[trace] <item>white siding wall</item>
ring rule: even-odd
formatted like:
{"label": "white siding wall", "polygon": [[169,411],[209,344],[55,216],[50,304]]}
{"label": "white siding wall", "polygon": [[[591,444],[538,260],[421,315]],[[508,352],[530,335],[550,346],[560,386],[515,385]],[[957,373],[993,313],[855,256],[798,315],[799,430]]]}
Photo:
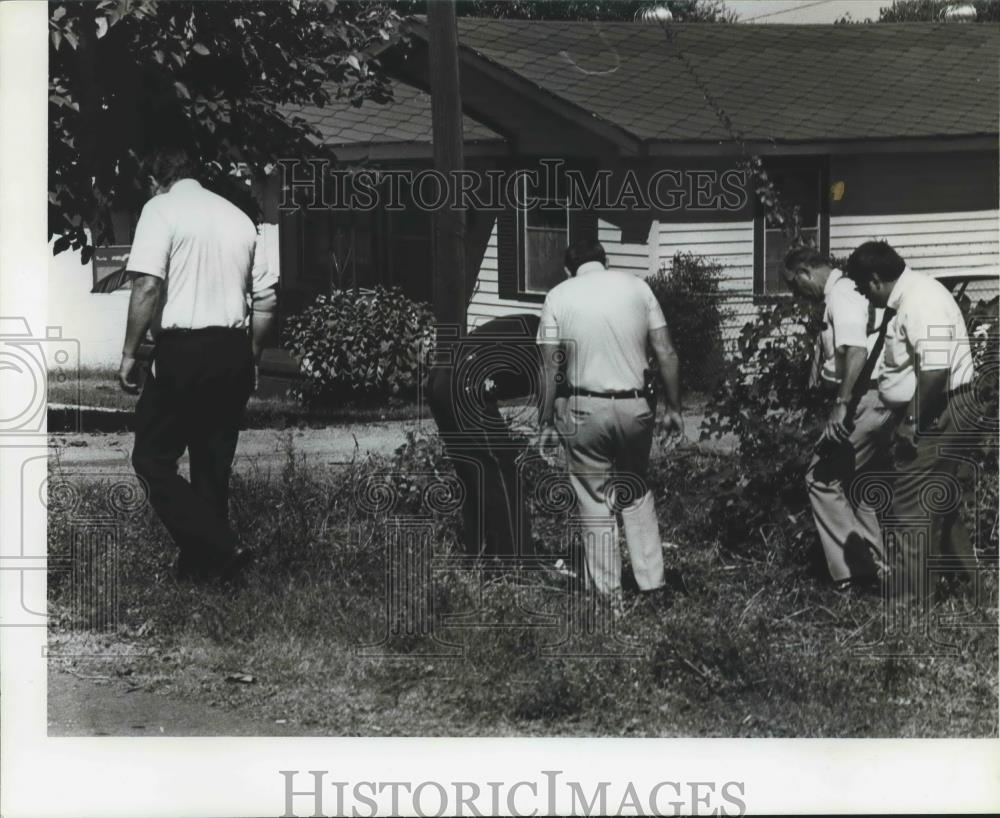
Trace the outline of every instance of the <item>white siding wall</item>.
{"label": "white siding wall", "polygon": [[724,267],[726,278],[723,289],[735,291],[750,292],[753,286],[753,222],[749,220],[737,222],[661,223],[659,229],[659,254],[662,264],[668,264],[676,252],[691,253],[714,260]]}
{"label": "white siding wall", "polygon": [[830,249],[835,256],[847,256],[858,245],[870,239],[886,239],[913,269],[927,273],[943,271],[1000,273],[1000,247],[998,243],[998,210],[913,215],[837,216],[830,218]]}
{"label": "white siding wall", "polygon": [[518,313],[540,313],[542,304],[499,298],[498,287],[497,244],[497,225],[495,221],[470,300],[467,315],[467,324],[469,329],[473,329],[481,323],[495,317]]}
{"label": "white siding wall", "polygon": [[[872,238],[884,238],[893,245],[915,270],[929,272],[945,270],[1000,273],[1000,212],[990,210],[914,215],[836,216],[830,218],[830,250],[836,256],[846,256],[859,244]],[[752,300],[753,274],[753,222],[653,223],[647,244],[623,243],[619,229],[601,219],[599,223],[599,237],[609,254],[609,265],[644,276],[669,263],[675,252],[689,252],[717,260],[726,270],[727,307],[735,313],[723,330],[728,341],[734,339],[742,326],[757,313]],[[496,231],[494,227],[469,308],[469,327],[489,318],[519,312],[538,312],[541,305],[499,298],[497,288]]]}
{"label": "white siding wall", "polygon": [[[629,243],[621,241],[621,230],[608,222],[599,220],[599,238],[608,253],[610,266],[645,277],[669,262],[675,252],[688,252],[713,258],[723,265],[727,273],[725,289],[734,291],[733,298],[727,299],[737,314],[726,329],[727,337],[738,331],[748,318],[746,311],[753,308],[750,297],[739,297],[736,293],[749,293],[752,289],[753,263],[753,221],[721,223],[652,223],[647,243]],[[497,284],[497,253],[496,230],[494,226],[469,306],[468,321],[470,329],[491,318],[518,312],[539,313],[540,304],[499,298]]]}
{"label": "white siding wall", "polygon": [[[491,318],[517,313],[540,313],[541,304],[501,298],[498,291],[497,247],[497,226],[494,224],[469,304],[467,321],[470,329]],[[599,224],[599,238],[608,253],[610,266],[644,276],[650,272],[650,256],[647,244],[622,242],[620,229],[600,219]]]}
{"label": "white siding wall", "polygon": [[734,343],[743,325],[755,317],[758,309],[753,302],[753,242],[754,228],[752,220],[733,222],[664,223],[659,225],[659,262],[667,266],[676,252],[696,254],[717,262],[723,267],[724,277],[721,289],[727,293],[723,306],[731,315],[722,328],[723,340],[728,344]]}
{"label": "white siding wall", "polygon": [[[608,264],[610,268],[630,272],[638,276],[645,277],[650,273],[650,247],[655,243],[648,240],[644,243],[627,243],[622,241],[622,231],[618,228],[603,220],[598,220],[598,238],[608,254]],[[656,233],[656,227],[655,222],[650,232],[650,238],[655,237]]]}

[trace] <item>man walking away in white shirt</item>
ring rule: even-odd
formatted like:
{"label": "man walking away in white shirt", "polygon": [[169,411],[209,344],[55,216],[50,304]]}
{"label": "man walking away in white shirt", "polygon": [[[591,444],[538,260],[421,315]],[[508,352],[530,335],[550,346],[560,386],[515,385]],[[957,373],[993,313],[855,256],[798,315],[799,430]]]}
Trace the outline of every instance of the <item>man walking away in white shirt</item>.
{"label": "man walking away in white shirt", "polygon": [[[137,393],[136,352],[151,325],[156,336],[152,364],[136,408],[133,466],[149,488],[150,502],[179,548],[177,577],[191,580],[234,579],[252,561],[252,550],[242,547],[228,523],[228,483],[243,413],[254,386],[256,365],[275,315],[277,274],[269,269],[252,220],[226,199],[203,188],[196,179],[197,164],[184,149],[167,149],[152,156],[149,166],[154,195],[141,212],[127,265],[133,281],[119,381],[125,392]],[[177,474],[177,465],[186,448],[190,459],[190,483]]]}
{"label": "man walking away in white shirt", "polygon": [[621,513],[634,574],[641,592],[654,592],[664,587],[665,577],[662,546],[652,492],[647,488],[646,477],[655,417],[644,387],[648,347],[654,351],[666,389],[665,428],[679,435],[683,430],[679,398],[678,359],[660,307],[647,282],[631,274],[607,269],[605,249],[595,240],[582,240],[567,248],[564,265],[571,278],[553,287],[544,301],[537,340],[541,346],[544,369],[543,397],[539,420],[543,446],[559,436],[566,451],[570,478],[577,500],[588,573],[599,594],[618,597],[621,592],[621,567],[615,512]]}

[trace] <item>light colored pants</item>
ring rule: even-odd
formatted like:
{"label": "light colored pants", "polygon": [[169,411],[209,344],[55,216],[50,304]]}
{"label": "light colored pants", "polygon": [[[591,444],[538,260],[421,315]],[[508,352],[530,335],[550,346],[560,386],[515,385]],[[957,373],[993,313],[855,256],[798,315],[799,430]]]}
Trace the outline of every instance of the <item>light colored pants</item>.
{"label": "light colored pants", "polygon": [[883,404],[876,389],[871,389],[861,397],[855,417],[855,427],[849,438],[850,446],[843,446],[835,455],[823,458],[814,455],[806,476],[806,483],[815,521],[831,577],[834,581],[875,577],[877,569],[869,548],[880,561],[884,562],[882,536],[874,508],[858,501],[862,498],[852,497],[851,482],[873,459],[880,451],[884,453],[887,449],[895,418],[894,412]]}
{"label": "light colored pants", "polygon": [[569,476],[578,501],[579,524],[583,538],[588,572],[600,594],[618,594],[621,590],[621,561],[615,510],[621,513],[633,571],[640,590],[651,590],[664,585],[663,551],[652,492],[645,486],[655,415],[644,398],[615,399],[573,396],[557,404],[556,425],[566,451]]}
{"label": "light colored pants", "polygon": [[913,459],[896,463],[898,473],[887,523],[892,533],[890,551],[893,567],[892,594],[916,601],[926,599],[933,586],[935,574],[945,573],[973,578],[977,570],[977,556],[961,513],[963,497],[963,478],[968,478],[972,459],[982,442],[981,433],[973,430],[983,428],[983,409],[969,389],[965,394],[951,397],[940,417],[919,437]]}

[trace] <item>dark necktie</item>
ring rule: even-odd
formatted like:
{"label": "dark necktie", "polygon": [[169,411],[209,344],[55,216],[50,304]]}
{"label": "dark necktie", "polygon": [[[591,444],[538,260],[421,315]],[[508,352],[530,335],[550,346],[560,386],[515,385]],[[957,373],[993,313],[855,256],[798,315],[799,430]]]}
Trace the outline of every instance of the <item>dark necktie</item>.
{"label": "dark necktie", "polygon": [[853,385],[851,395],[846,407],[845,427],[850,431],[854,429],[854,419],[860,399],[868,389],[868,385],[884,346],[889,323],[896,314],[896,310],[889,308],[885,308],[883,318],[874,345],[868,356],[862,369]]}

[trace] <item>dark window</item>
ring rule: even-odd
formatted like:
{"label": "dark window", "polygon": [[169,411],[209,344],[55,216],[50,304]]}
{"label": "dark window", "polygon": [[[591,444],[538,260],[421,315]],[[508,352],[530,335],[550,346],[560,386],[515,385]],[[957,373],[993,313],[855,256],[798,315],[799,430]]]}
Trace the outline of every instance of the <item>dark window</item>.
{"label": "dark window", "polygon": [[565,280],[564,257],[567,246],[574,241],[583,238],[598,238],[598,220],[596,212],[587,210],[570,210],[566,201],[553,198],[543,200],[539,197],[543,191],[533,191],[529,189],[527,176],[520,176],[518,196],[520,201],[530,203],[530,207],[509,207],[497,214],[497,258],[498,296],[503,299],[527,303],[541,303],[550,289]]}
{"label": "dark window", "polygon": [[431,214],[419,208],[408,199],[404,198],[405,206],[403,210],[386,211],[386,236],[389,241],[386,276],[387,284],[400,287],[408,298],[420,301],[431,301],[433,296],[432,249],[431,237],[433,232]]}
{"label": "dark window", "polygon": [[[569,211],[566,203],[555,200],[535,202],[533,207],[518,210],[518,279],[520,293],[543,294],[565,278],[563,261],[566,248],[570,241]],[[523,193],[527,185],[527,179],[521,179]]]}
{"label": "dark window", "polygon": [[[812,241],[825,253],[828,249],[828,213],[826,207],[826,195],[827,177],[825,165],[817,161],[765,167],[768,175],[774,184],[784,204],[799,207],[801,219],[801,235],[807,241]],[[759,204],[755,221],[754,292],[759,295],[781,295],[789,292],[781,273],[781,264],[790,244],[779,226],[766,223],[763,206]]]}

